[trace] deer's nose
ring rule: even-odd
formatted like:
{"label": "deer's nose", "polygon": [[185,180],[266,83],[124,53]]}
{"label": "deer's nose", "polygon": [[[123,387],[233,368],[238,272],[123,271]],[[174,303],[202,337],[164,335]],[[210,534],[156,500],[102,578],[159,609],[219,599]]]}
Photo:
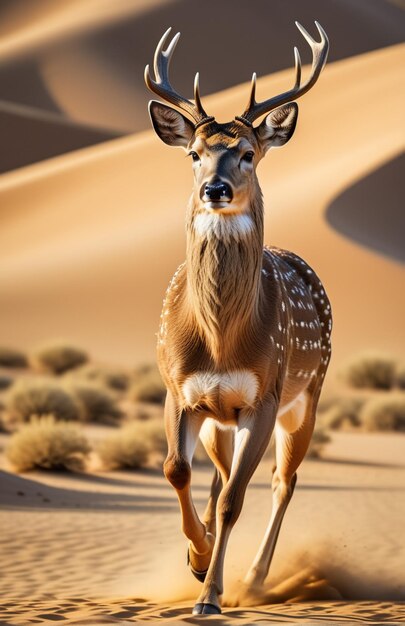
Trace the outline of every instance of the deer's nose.
{"label": "deer's nose", "polygon": [[224,182],[213,182],[205,185],[204,191],[204,195],[208,200],[213,201],[222,201],[224,202],[232,200],[232,192],[231,188],[229,184]]}

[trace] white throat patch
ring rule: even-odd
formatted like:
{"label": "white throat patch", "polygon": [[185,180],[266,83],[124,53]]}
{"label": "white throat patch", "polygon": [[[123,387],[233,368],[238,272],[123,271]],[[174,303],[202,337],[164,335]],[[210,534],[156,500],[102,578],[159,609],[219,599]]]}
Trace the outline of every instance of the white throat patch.
{"label": "white throat patch", "polygon": [[197,234],[203,237],[209,237],[213,236],[221,240],[228,241],[231,239],[238,241],[254,230],[254,223],[252,218],[248,213],[226,214],[204,212],[198,214],[194,220],[194,228]]}

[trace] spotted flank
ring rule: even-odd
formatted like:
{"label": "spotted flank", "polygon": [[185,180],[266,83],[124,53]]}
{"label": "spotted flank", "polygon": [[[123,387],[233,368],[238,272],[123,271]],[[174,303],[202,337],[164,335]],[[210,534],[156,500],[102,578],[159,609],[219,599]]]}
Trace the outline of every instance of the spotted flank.
{"label": "spotted flank", "polygon": [[[283,342],[289,346],[291,355],[290,362],[286,364],[288,374],[302,381],[309,381],[316,378],[324,378],[331,357],[331,342],[332,320],[331,306],[322,283],[314,271],[304,260],[294,253],[273,247],[265,247],[263,265],[268,275],[272,274],[272,279],[278,284],[282,299],[281,306],[282,315],[277,327],[279,334],[275,337],[276,345],[281,344],[283,336],[287,339]],[[296,358],[293,353],[306,353],[306,359]],[[316,352],[316,358],[310,357]],[[298,362],[301,366],[295,366]]]}

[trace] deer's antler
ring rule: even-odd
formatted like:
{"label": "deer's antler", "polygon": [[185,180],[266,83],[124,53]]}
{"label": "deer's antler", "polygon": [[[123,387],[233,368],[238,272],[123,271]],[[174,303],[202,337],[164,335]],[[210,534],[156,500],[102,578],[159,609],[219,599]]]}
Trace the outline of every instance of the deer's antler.
{"label": "deer's antler", "polygon": [[311,47],[313,56],[311,74],[307,82],[301,87],[301,61],[298,49],[294,48],[296,78],[294,87],[288,91],[259,103],[255,101],[256,81],[256,73],[252,75],[251,91],[248,105],[243,114],[235,118],[250,126],[259,117],[267,113],[273,109],[286,103],[296,100],[310,90],[316,82],[326,62],[329,48],[329,43],[328,38],[324,30],[319,23],[314,21],[321,38],[321,42],[316,42],[303,27],[302,25],[296,22],[297,27],[308,43]]}
{"label": "deer's antler", "polygon": [[214,119],[206,113],[202,106],[199,89],[199,73],[196,74],[194,84],[194,103],[177,93],[170,84],[169,77],[169,67],[172,56],[180,36],[180,32],[175,35],[165,50],[163,50],[172,28],[168,28],[162,37],[157,46],[154,57],[154,68],[155,80],[153,80],[150,74],[149,65],[145,67],[145,80],[146,84],[151,91],[166,101],[174,105],[188,114],[194,121],[196,126]]}

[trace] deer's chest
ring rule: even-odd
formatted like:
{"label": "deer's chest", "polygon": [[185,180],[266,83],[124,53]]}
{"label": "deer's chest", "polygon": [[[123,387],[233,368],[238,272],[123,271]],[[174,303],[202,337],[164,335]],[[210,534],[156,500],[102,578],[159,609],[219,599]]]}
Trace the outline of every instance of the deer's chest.
{"label": "deer's chest", "polygon": [[201,371],[193,373],[186,378],[181,388],[183,407],[189,409],[206,411],[226,423],[235,423],[239,410],[254,407],[258,397],[259,387],[258,377],[254,372],[247,369],[240,369],[221,373],[209,371]]}

